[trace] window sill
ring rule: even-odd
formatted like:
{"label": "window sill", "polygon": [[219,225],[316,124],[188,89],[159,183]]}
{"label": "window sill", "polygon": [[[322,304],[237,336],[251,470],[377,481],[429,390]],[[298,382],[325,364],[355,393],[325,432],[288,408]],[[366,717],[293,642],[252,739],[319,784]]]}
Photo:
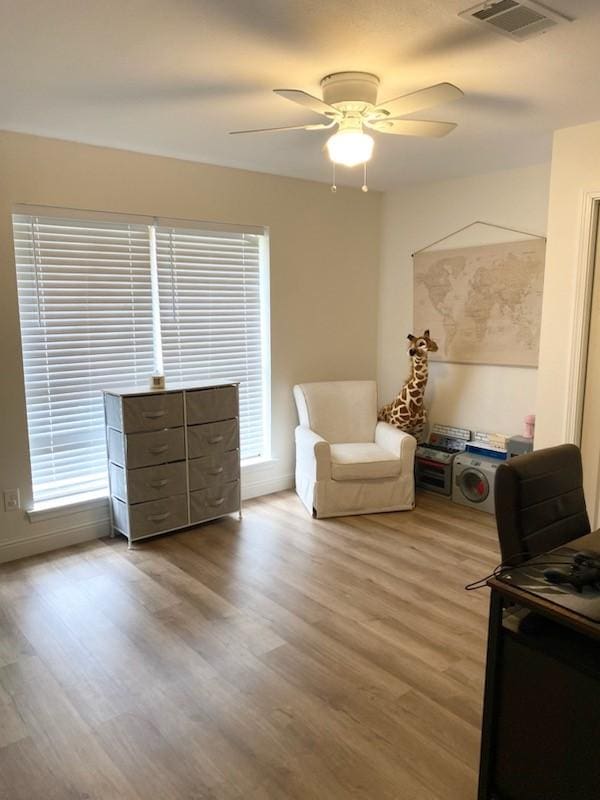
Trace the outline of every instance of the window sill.
{"label": "window sill", "polygon": [[270,457],[256,457],[258,458],[247,459],[241,462],[241,469],[242,473],[248,469],[252,470],[254,468],[263,468],[268,467],[277,463],[277,459]]}
{"label": "window sill", "polygon": [[70,501],[50,501],[39,504],[35,507],[27,511],[26,514],[30,522],[40,522],[48,520],[89,511],[97,508],[106,509],[108,502],[108,496],[106,491],[90,493],[84,496],[77,496]]}

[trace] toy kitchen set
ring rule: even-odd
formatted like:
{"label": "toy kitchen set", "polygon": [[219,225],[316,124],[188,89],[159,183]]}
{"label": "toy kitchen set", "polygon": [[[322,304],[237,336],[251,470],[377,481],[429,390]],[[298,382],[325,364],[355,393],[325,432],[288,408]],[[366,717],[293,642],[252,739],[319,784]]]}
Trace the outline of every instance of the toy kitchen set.
{"label": "toy kitchen set", "polygon": [[[533,449],[533,435],[507,437],[501,434],[478,432],[456,427],[434,424],[427,442],[417,447],[415,458],[415,482],[418,487],[450,497],[454,502],[494,513],[494,477],[498,465],[509,458],[529,452]],[[533,433],[530,427],[524,433]]]}

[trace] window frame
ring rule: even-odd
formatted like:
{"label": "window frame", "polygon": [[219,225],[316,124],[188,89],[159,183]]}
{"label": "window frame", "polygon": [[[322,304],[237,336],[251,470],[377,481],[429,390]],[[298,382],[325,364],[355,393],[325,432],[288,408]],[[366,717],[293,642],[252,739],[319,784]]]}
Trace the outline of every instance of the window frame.
{"label": "window frame", "polygon": [[[14,233],[14,216],[40,216],[54,218],[58,220],[74,220],[148,226],[149,252],[151,239],[155,239],[157,227],[168,227],[194,229],[207,232],[231,232],[253,234],[259,236],[259,280],[260,314],[261,369],[262,415],[262,447],[260,456],[244,459],[241,463],[243,473],[255,466],[263,466],[272,461],[271,397],[270,272],[270,234],[268,226],[243,225],[176,218],[58,207],[18,204],[11,209],[11,234],[13,238],[12,252],[16,275],[17,267]],[[27,512],[31,519],[52,518],[63,508],[80,510],[86,507],[92,507],[108,496],[108,481],[105,489],[97,491],[92,498],[89,492],[35,502],[29,443],[30,434],[28,422],[28,453],[30,473],[30,486],[33,505]],[[156,354],[162,347],[162,339],[155,341],[156,327],[153,331],[153,350],[156,363]],[[26,379],[23,373],[24,400],[27,408],[26,396],[27,390]],[[23,364],[23,348],[20,340],[21,363]],[[156,258],[156,251],[153,256],[149,253],[149,262]],[[21,321],[19,316],[19,331],[21,336]],[[140,385],[141,390],[149,387]]]}

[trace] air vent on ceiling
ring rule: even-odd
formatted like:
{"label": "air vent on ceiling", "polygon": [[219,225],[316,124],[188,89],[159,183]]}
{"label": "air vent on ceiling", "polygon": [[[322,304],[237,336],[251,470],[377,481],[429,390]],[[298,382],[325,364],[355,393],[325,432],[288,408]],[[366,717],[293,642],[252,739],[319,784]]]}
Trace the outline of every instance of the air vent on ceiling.
{"label": "air vent on ceiling", "polygon": [[459,16],[481,25],[492,28],[497,32],[518,41],[543,33],[561,23],[573,21],[571,19],[558,12],[549,9],[543,5],[533,0],[495,0],[481,3],[460,13]]}

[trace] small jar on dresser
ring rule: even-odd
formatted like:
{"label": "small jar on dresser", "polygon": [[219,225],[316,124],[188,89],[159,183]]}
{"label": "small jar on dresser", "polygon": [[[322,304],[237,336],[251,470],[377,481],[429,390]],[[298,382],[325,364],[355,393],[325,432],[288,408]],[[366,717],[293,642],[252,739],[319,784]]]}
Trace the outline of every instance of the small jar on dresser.
{"label": "small jar on dresser", "polygon": [[144,391],[137,388],[104,390],[104,397],[112,531],[125,535],[132,542],[218,518],[236,512],[241,516],[239,432],[239,388],[237,383],[207,383]]}

